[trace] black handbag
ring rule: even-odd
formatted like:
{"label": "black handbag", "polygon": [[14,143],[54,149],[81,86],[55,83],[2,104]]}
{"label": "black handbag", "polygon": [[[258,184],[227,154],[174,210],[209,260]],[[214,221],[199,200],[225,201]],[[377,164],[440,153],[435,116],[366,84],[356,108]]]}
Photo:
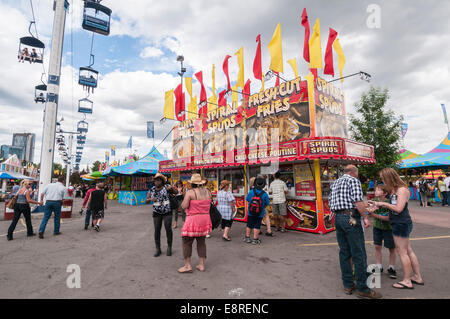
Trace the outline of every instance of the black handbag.
{"label": "black handbag", "polygon": [[214,205],[213,201],[211,201],[210,208],[210,216],[212,225],[212,229],[218,228],[221,223],[222,217],[216,206]]}

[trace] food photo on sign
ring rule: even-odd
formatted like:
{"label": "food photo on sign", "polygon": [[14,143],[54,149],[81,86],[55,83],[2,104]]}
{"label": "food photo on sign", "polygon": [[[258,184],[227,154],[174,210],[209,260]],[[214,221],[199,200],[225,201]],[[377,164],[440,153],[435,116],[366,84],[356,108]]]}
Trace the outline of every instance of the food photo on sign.
{"label": "food photo on sign", "polygon": [[316,120],[316,136],[319,137],[329,136],[336,137],[348,138],[348,130],[346,117],[344,95],[341,90],[319,77],[317,78],[316,97],[316,112],[315,116]]}

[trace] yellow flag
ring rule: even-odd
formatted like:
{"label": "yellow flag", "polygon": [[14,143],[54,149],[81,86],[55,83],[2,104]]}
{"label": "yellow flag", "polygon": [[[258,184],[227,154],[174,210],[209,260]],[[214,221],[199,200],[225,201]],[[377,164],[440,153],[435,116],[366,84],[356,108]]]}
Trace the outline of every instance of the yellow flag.
{"label": "yellow flag", "polygon": [[232,105],[236,105],[237,107],[238,101],[238,95],[237,90],[237,86],[236,84],[233,88],[232,86],[232,96],[231,101],[232,99]]}
{"label": "yellow flag", "polygon": [[213,63],[212,74],[212,91],[214,99],[217,100],[216,90],[215,83],[215,66]]}
{"label": "yellow flag", "polygon": [[298,72],[296,58],[294,58],[287,61],[289,63],[293,70],[295,74],[295,78],[298,78]]}
{"label": "yellow flag", "polygon": [[186,90],[187,90],[190,97],[192,100],[192,79],[191,77],[187,77],[185,78],[185,82]]}
{"label": "yellow flag", "polygon": [[193,96],[195,97],[191,97],[190,103],[188,107],[188,114],[187,118],[190,119],[196,119],[197,117],[197,96]]}
{"label": "yellow flag", "polygon": [[217,97],[215,83],[215,66],[213,63],[212,74],[212,92],[213,96],[208,99],[209,104],[208,109],[208,111],[213,110],[217,108]]}
{"label": "yellow flag", "polygon": [[283,62],[282,51],[281,30],[280,23],[278,23],[271,40],[268,46],[270,52],[271,58],[270,69],[277,72],[283,73]]}
{"label": "yellow flag", "polygon": [[307,80],[308,96],[309,108],[310,118],[310,122],[311,136],[315,136],[315,129],[316,123],[315,116],[316,112],[315,101],[314,78],[313,73],[309,72],[309,74],[304,78]]}
{"label": "yellow flag", "polygon": [[336,52],[338,55],[338,65],[340,73],[341,81],[344,82],[343,75],[343,70],[345,63],[345,57],[342,49],[338,38],[336,38],[333,44],[333,47]]}
{"label": "yellow flag", "polygon": [[170,119],[174,119],[174,91],[172,90],[165,92],[165,96],[164,113],[164,117]]}
{"label": "yellow flag", "polygon": [[241,88],[244,89],[244,60],[243,47],[242,47],[234,54],[237,55],[237,56],[239,68],[238,78],[237,81],[236,86]]}
{"label": "yellow flag", "polygon": [[309,41],[310,59],[310,68],[323,68],[321,52],[320,26],[320,22],[318,17],[312,31],[311,37]]}

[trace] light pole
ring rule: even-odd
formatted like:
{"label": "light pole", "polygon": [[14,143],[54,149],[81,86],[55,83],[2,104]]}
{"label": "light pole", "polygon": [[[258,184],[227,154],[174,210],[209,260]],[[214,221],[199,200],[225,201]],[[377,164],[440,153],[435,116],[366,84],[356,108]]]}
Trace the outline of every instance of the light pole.
{"label": "light pole", "polygon": [[[180,62],[180,72],[177,73],[180,75],[181,81],[181,90],[182,92],[183,82],[183,76],[186,71],[186,68],[183,67],[184,56],[181,55],[177,56],[177,61]],[[178,116],[177,117],[183,116],[185,114],[185,110],[181,110],[181,113],[176,115]]]}

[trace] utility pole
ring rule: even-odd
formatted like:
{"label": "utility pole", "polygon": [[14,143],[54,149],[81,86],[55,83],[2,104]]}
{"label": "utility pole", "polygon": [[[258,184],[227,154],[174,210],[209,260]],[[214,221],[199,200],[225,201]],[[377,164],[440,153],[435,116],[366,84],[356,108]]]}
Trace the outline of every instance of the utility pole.
{"label": "utility pole", "polygon": [[45,108],[43,132],[42,141],[40,169],[39,186],[39,198],[44,188],[51,182],[53,168],[54,152],[56,125],[58,106],[59,89],[60,81],[62,56],[66,13],[65,9],[69,6],[68,0],[54,0],[54,17],[49,68],[49,72],[47,90],[47,100]]}

